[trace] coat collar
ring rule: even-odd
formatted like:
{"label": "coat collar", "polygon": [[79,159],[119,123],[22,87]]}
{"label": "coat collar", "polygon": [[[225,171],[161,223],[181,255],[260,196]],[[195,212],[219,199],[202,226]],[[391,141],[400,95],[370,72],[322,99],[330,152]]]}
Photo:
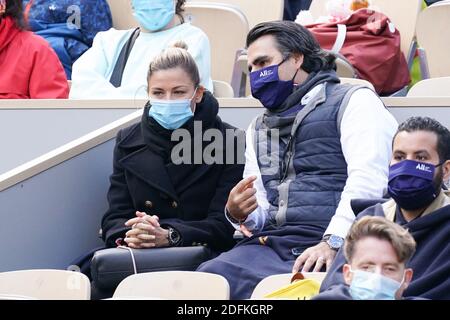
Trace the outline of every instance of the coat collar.
{"label": "coat collar", "polygon": [[142,148],[146,146],[141,131],[141,122],[139,122],[130,127],[128,132],[122,135],[122,137],[118,143],[118,147],[122,149],[133,149]]}
{"label": "coat collar", "polygon": [[[166,169],[163,159],[152,151],[146,146],[144,146],[120,159],[119,162],[124,168],[132,173],[150,186],[162,191],[174,199],[178,200],[177,194]],[[140,146],[136,143],[131,146]]]}

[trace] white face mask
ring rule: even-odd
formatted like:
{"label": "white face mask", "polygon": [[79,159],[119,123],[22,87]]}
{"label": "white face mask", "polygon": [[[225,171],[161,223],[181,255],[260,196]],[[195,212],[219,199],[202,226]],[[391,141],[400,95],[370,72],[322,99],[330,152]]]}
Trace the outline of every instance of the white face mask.
{"label": "white face mask", "polygon": [[368,272],[360,270],[355,270],[357,271],[350,270],[353,274],[352,281],[350,287],[350,293],[354,300],[395,300],[395,296],[397,291],[402,285],[404,281],[405,274],[404,272],[402,282],[399,282],[377,273]]}

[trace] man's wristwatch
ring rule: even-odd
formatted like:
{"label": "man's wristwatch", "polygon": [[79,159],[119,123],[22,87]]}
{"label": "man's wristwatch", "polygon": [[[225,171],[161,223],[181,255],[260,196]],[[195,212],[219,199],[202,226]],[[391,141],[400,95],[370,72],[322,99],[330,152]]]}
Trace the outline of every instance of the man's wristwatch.
{"label": "man's wristwatch", "polygon": [[173,228],[169,226],[168,231],[168,237],[167,237],[169,244],[169,246],[173,247],[174,246],[178,246],[181,240],[181,236],[179,232]]}
{"label": "man's wristwatch", "polygon": [[337,251],[342,247],[344,243],[344,239],[336,235],[331,234],[327,234],[322,238],[322,242],[326,242],[331,249]]}

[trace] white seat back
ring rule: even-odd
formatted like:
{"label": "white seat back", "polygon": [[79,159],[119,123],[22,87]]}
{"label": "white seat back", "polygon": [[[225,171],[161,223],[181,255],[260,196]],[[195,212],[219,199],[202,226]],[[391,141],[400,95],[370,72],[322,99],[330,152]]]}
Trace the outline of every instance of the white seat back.
{"label": "white seat back", "polygon": [[438,96],[445,97],[443,96],[450,97],[450,77],[440,77],[438,78],[433,78],[420,81],[413,86],[408,92],[407,96],[410,97],[440,97]]}
{"label": "white seat back", "polygon": [[20,270],[0,273],[0,295],[5,299],[28,299],[63,300],[90,300],[90,283],[88,278],[82,273],[63,270]]}
{"label": "white seat back", "polygon": [[430,6],[420,13],[417,23],[416,33],[419,45],[425,52],[430,78],[450,76],[450,61],[448,57],[450,50],[450,43],[447,32],[450,30],[450,3],[442,3],[442,4]]}
{"label": "white seat back", "polygon": [[208,273],[188,271],[163,271],[161,272],[155,272],[143,273],[132,275],[124,279],[117,287],[113,297],[115,299],[131,297],[148,297],[154,299],[183,300],[225,300],[229,299],[229,285],[226,279],[219,275]]}
{"label": "white seat back", "polygon": [[131,0],[107,0],[111,11],[113,23],[113,28],[120,30],[125,30],[139,27],[139,23],[135,20],[132,13]]}
{"label": "white seat back", "polygon": [[204,31],[209,38],[211,50],[211,75],[213,79],[231,83],[232,75],[235,63],[237,51],[244,49],[246,36],[248,32],[248,23],[243,13],[236,7],[212,3],[198,2],[187,2],[185,8],[185,19]]}
{"label": "white seat back", "polygon": [[214,94],[215,98],[232,98],[234,97],[234,93],[233,89],[229,83],[222,81],[217,80],[213,80]]}
{"label": "white seat back", "polygon": [[193,2],[200,1],[204,2],[221,3],[226,4],[233,5],[239,8],[245,15],[248,20],[248,22],[250,29],[261,22],[278,20],[282,20],[283,16],[284,8],[284,0],[188,0],[188,2]]}

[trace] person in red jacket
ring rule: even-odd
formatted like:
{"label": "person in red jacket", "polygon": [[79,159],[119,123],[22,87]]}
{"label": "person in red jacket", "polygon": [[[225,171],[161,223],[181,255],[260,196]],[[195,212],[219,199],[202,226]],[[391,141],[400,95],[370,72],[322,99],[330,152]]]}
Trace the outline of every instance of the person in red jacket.
{"label": "person in red jacket", "polygon": [[69,92],[69,88],[64,70],[56,54],[46,41],[42,38],[25,29],[25,24],[22,6],[22,0],[0,0],[0,99],[64,99],[68,98]]}

